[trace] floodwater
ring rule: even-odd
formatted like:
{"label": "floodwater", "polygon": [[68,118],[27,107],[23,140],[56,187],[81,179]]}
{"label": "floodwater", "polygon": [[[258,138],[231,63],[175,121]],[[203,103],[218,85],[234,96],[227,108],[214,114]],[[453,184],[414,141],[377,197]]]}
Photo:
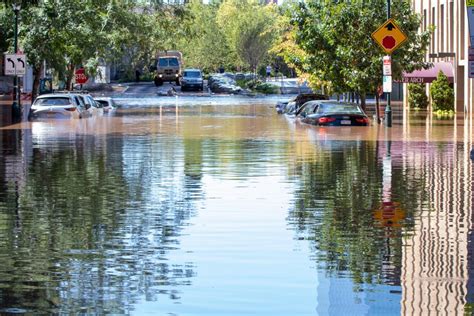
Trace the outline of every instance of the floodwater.
{"label": "floodwater", "polygon": [[472,119],[435,120],[424,114],[397,115],[391,130],[381,126],[327,128],[301,125],[276,114],[273,107],[275,99],[205,98],[162,102],[157,99],[130,99],[118,99],[121,106],[113,115],[83,120],[43,121],[6,126],[0,129],[0,315],[35,315],[39,314],[224,315],[468,315],[474,311],[474,221],[473,214]]}

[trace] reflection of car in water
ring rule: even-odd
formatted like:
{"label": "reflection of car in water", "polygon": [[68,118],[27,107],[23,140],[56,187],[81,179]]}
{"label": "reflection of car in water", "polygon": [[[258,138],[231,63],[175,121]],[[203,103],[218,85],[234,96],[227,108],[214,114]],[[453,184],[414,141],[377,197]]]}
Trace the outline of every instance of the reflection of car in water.
{"label": "reflection of car in water", "polygon": [[180,84],[180,80],[182,73],[182,56],[181,52],[177,51],[164,51],[157,54],[156,64],[155,68],[156,72],[154,79],[155,86],[161,86],[165,82],[174,82],[178,85]]}
{"label": "reflection of car in water", "polygon": [[93,116],[94,109],[90,103],[84,103],[78,94],[70,93],[56,93],[54,94],[46,94],[38,96],[32,104],[28,117],[29,119],[44,118],[81,118]]}
{"label": "reflection of car in water", "polygon": [[335,126],[365,126],[369,125],[370,121],[367,115],[358,104],[333,101],[319,100],[317,101],[309,101],[302,105],[300,109],[296,112],[296,116],[301,122],[314,125]]}
{"label": "reflection of car in water", "polygon": [[197,69],[185,69],[183,73],[183,76],[181,80],[181,90],[184,91],[190,89],[196,89],[202,91],[203,91],[204,86],[203,82],[203,78],[201,70]]}
{"label": "reflection of car in water", "polygon": [[291,102],[295,102],[295,108],[296,110],[300,107],[306,102],[312,100],[329,100],[329,97],[325,95],[321,94],[313,93],[301,93],[287,101],[278,101],[275,107],[276,109],[278,114],[282,114],[288,111],[286,109],[287,105]]}

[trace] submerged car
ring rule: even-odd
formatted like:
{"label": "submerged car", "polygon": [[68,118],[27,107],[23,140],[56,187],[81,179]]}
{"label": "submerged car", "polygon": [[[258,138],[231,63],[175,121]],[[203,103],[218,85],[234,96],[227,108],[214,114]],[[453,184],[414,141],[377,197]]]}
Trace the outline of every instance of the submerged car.
{"label": "submerged car", "polygon": [[286,112],[287,112],[286,108],[289,103],[294,101],[296,105],[296,109],[298,109],[306,102],[312,100],[329,100],[329,97],[327,95],[315,93],[301,93],[291,99],[287,101],[278,101],[275,107],[276,109],[278,114],[282,114]]}
{"label": "submerged car", "polygon": [[191,89],[195,89],[198,90],[203,91],[204,87],[204,82],[202,73],[200,69],[185,69],[183,73],[183,75],[181,79],[181,90],[183,91]]}
{"label": "submerged car", "polygon": [[83,102],[78,94],[72,93],[56,93],[52,94],[45,94],[37,97],[31,107],[28,117],[29,119],[42,118],[83,118],[92,116],[94,111],[91,105]]}
{"label": "submerged car", "polygon": [[297,111],[296,116],[301,122],[314,125],[327,126],[367,126],[370,124],[370,120],[366,114],[358,104],[334,101],[320,101],[311,101],[307,102]]}
{"label": "submerged car", "polygon": [[104,112],[108,112],[112,111],[117,107],[115,102],[114,101],[111,97],[94,97],[94,100],[102,105]]}

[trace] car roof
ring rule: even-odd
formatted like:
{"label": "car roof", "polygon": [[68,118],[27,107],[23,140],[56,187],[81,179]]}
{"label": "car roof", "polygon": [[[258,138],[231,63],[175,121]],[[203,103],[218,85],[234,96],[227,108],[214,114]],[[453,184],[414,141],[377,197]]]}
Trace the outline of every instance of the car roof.
{"label": "car roof", "polygon": [[50,94],[43,94],[38,96],[37,98],[41,99],[44,98],[51,98],[64,97],[77,96],[77,94],[71,93],[52,93]]}
{"label": "car roof", "polygon": [[100,100],[107,101],[114,100],[110,97],[106,97],[102,96],[103,97],[93,97],[94,100]]}
{"label": "car roof", "polygon": [[187,68],[183,70],[186,71],[197,71],[201,72],[201,69],[193,68]]}

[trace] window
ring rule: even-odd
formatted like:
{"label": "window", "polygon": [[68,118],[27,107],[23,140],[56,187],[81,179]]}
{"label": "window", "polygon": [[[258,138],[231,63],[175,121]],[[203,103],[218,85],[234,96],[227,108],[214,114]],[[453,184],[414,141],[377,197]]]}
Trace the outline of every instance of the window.
{"label": "window", "polygon": [[199,78],[201,77],[201,73],[198,71],[185,71],[184,73],[184,77],[195,78]]}
{"label": "window", "polygon": [[438,47],[439,52],[444,52],[444,46],[445,48],[444,42],[445,26],[444,9],[444,5],[441,5],[440,8],[440,15],[439,19],[440,23],[439,34],[439,49]]}
{"label": "window", "polygon": [[35,105],[44,106],[61,106],[70,105],[71,103],[69,98],[67,97],[57,97],[53,98],[42,98],[37,100]]}

